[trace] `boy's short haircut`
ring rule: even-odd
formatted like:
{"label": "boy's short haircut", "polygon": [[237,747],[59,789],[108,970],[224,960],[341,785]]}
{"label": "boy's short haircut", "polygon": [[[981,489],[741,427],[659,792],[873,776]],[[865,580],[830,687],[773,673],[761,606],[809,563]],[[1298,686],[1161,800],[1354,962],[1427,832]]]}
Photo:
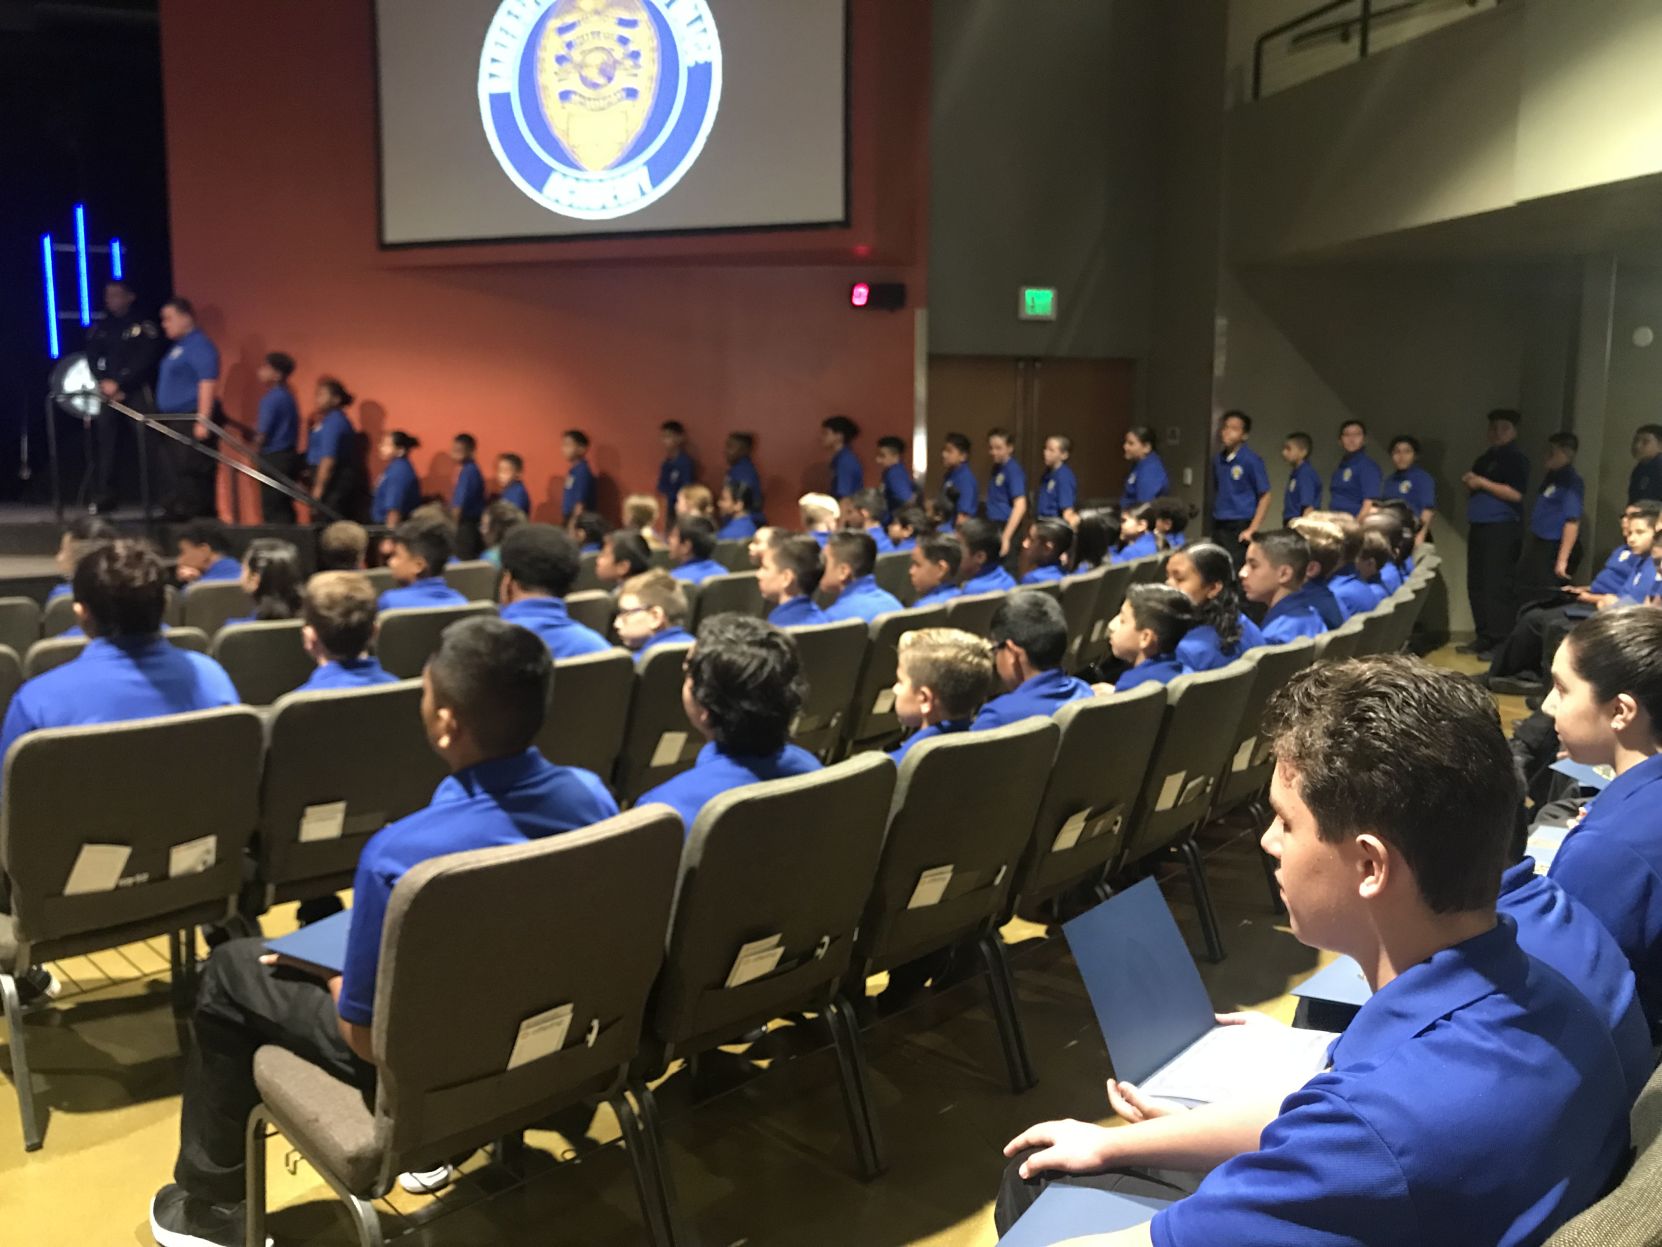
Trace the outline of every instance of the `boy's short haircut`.
{"label": "boy's short haircut", "polygon": [[194,545],[205,545],[220,554],[230,554],[230,546],[224,526],[216,519],[201,518],[189,521],[177,531],[176,540]]}
{"label": "boy's short haircut", "polygon": [[1642,499],[1630,505],[1626,510],[1626,514],[1629,519],[1642,519],[1648,522],[1652,527],[1656,527],[1659,520],[1662,520],[1662,501]]}
{"label": "boy's short haircut", "polygon": [[656,524],[660,514],[660,506],[655,496],[644,494],[630,494],[624,498],[622,506],[625,525],[635,529],[640,529]]}
{"label": "boy's short haircut", "polygon": [[454,551],[454,534],[450,524],[432,518],[421,517],[405,520],[393,532],[394,543],[405,547],[407,551],[426,562],[426,577],[441,576]]}
{"label": "boy's short haircut", "polygon": [[967,436],[956,432],[949,432],[943,439],[945,444],[956,449],[966,456],[970,455],[972,448],[972,444]]}
{"label": "boy's short haircut", "polygon": [[499,545],[510,532],[527,522],[528,518],[516,505],[499,498],[488,504],[482,518],[482,533],[488,545]]}
{"label": "boy's short haircut", "polygon": [[1634,437],[1649,436],[1662,442],[1662,424],[1651,423],[1638,426],[1635,431]]}
{"label": "boy's short haircut", "polygon": [[470,456],[476,452],[478,442],[474,436],[465,432],[456,434],[453,438],[453,444],[462,446]]}
{"label": "boy's short haircut", "polygon": [[745,481],[729,479],[723,482],[723,492],[729,496],[742,514],[751,514],[757,511],[756,491]]}
{"label": "boy's short haircut", "polygon": [[1421,454],[1421,445],[1418,439],[1412,435],[1400,434],[1392,438],[1389,449],[1394,450],[1399,445],[1408,445],[1417,457]]}
{"label": "boy's short haircut", "polygon": [[979,551],[985,555],[988,567],[1001,558],[1002,530],[991,521],[977,517],[970,517],[957,526],[957,533],[967,553]]}
{"label": "boy's short haircut", "polygon": [[1365,423],[1359,419],[1351,418],[1342,422],[1338,429],[1341,435],[1348,429],[1352,427],[1360,428],[1365,437],[1367,431]]}
{"label": "boy's short haircut", "polygon": [[1295,587],[1305,579],[1311,558],[1310,545],[1300,533],[1291,529],[1283,529],[1255,535],[1252,544],[1258,545],[1271,566],[1292,568],[1296,573],[1294,583]]}
{"label": "boy's short haircut", "polygon": [[319,558],[320,570],[356,570],[362,567],[367,555],[369,540],[368,532],[362,525],[350,520],[339,520],[325,527],[319,537]]}
{"label": "boy's short haircut", "polygon": [[753,433],[735,431],[727,434],[728,439],[734,441],[746,456],[753,452],[754,445],[754,437]]}
{"label": "boy's short haircut", "polygon": [[906,449],[905,442],[900,438],[892,435],[879,438],[876,443],[877,450],[894,453],[897,457],[904,458]]}
{"label": "boy's short haircut", "polygon": [[963,546],[956,535],[949,533],[932,533],[919,537],[917,546],[926,562],[946,564],[947,578],[950,582],[957,577],[963,562]]}
{"label": "boy's short haircut", "polygon": [[1299,517],[1291,521],[1290,527],[1304,539],[1309,551],[1310,561],[1317,563],[1322,579],[1332,575],[1343,562],[1346,543],[1344,533],[1336,525],[1310,517]]}
{"label": "boy's short haircut", "polygon": [[316,573],[307,583],[302,599],[302,618],[317,636],[321,646],[330,658],[338,661],[356,659],[367,651],[373,639],[377,609],[377,594],[367,576],[357,571],[335,570]]}
{"label": "boy's short haircut", "polygon": [[689,510],[695,515],[707,515],[714,507],[714,498],[708,487],[701,484],[694,483],[681,487],[678,493],[678,500],[685,503]]}
{"label": "boy's short haircut", "polygon": [[822,579],[824,568],[820,547],[812,537],[787,535],[781,540],[774,541],[769,548],[775,565],[794,574],[798,595],[811,596],[817,591]]}
{"label": "boy's short haircut", "polygon": [[584,430],[577,428],[564,430],[562,437],[570,440],[578,447],[586,449],[590,446],[590,438]]}
{"label": "boy's short haircut", "polygon": [[989,637],[995,649],[1009,642],[1021,648],[1032,665],[1039,670],[1050,670],[1059,666],[1066,654],[1068,637],[1066,621],[1059,603],[1046,593],[1030,589],[1009,592],[995,610],[989,630]]}
{"label": "boy's short haircut", "polygon": [[1200,622],[1195,606],[1182,591],[1164,584],[1146,583],[1131,586],[1125,599],[1131,610],[1133,620],[1137,629],[1153,631],[1156,638],[1157,655],[1172,654],[1185,635]]}
{"label": "boy's short haircut", "polygon": [[852,500],[855,507],[869,517],[872,523],[880,522],[887,509],[886,497],[881,489],[868,487],[855,493]]}
{"label": "boy's short haircut", "polygon": [[840,508],[836,499],[827,494],[809,493],[799,498],[798,505],[800,514],[804,524],[810,526],[819,523],[836,521],[840,513]]}
{"label": "boy's short haircut", "polygon": [[683,437],[685,436],[685,428],[682,422],[673,419],[662,422],[660,426],[660,431],[669,433]]}
{"label": "boy's short haircut", "polygon": [[997,426],[990,429],[987,434],[987,440],[999,439],[1008,446],[1014,447],[1014,439],[1012,433],[1007,429],[1001,426]]}
{"label": "boy's short haircut", "polygon": [[1309,434],[1302,432],[1295,432],[1287,435],[1285,442],[1299,448],[1307,458],[1313,452],[1313,440]]}
{"label": "boy's short haircut", "polygon": [[1030,530],[1033,539],[1044,546],[1050,553],[1052,562],[1059,561],[1071,551],[1074,541],[1074,531],[1068,523],[1058,517],[1042,517],[1033,521]]}
{"label": "boy's short haircut", "polygon": [[1550,446],[1567,451],[1573,456],[1579,450],[1579,439],[1575,434],[1568,432],[1558,432],[1549,436],[1547,441]]}
{"label": "boy's short haircut", "polygon": [[1494,907],[1512,836],[1520,788],[1493,700],[1487,690],[1463,675],[1437,669],[1417,658],[1378,655],[1346,661],[1320,663],[1297,674],[1271,699],[1263,730],[1274,756],[1314,816],[1318,837],[1331,844],[1363,832],[1378,835],[1403,855],[1429,908],[1437,914],[1487,910]]}
{"label": "boy's short haircut", "polygon": [[1152,500],[1149,504],[1152,522],[1166,521],[1170,533],[1180,533],[1185,530],[1191,517],[1191,508],[1189,503],[1173,495],[1162,495]]}
{"label": "boy's short haircut", "polygon": [[791,724],[800,710],[806,690],[796,641],[785,631],[756,618],[735,613],[720,613],[703,621],[686,665],[693,701],[706,712],[711,737],[718,746],[732,754],[746,757],[775,755],[786,745]]}
{"label": "boy's short haircut", "polygon": [[635,597],[643,607],[656,607],[663,612],[669,624],[673,626],[684,626],[690,616],[687,598],[680,584],[664,569],[654,568],[623,581],[621,592]]}
{"label": "boy's short haircut", "polygon": [[413,519],[450,525],[449,513],[447,508],[443,502],[436,499],[430,499],[417,505],[406,519]]}
{"label": "boy's short haircut", "polygon": [[701,561],[709,559],[716,549],[717,543],[716,529],[710,520],[701,515],[691,515],[677,518],[672,530],[677,533],[682,541],[690,546],[694,558]]}
{"label": "boy's short haircut", "polygon": [[1420,522],[1418,514],[1411,506],[1400,498],[1390,497],[1375,502],[1374,514],[1385,513],[1396,516],[1406,529],[1411,533],[1417,531]]}
{"label": "boy's short haircut", "polygon": [[130,539],[119,539],[95,546],[77,562],[72,579],[72,599],[87,609],[98,637],[138,637],[156,635],[161,629],[166,600],[166,573],[158,556],[146,542]]}
{"label": "boy's short haircut", "polygon": [[842,415],[834,415],[823,421],[821,427],[842,437],[845,443],[854,441],[859,435],[859,426],[849,417]]}
{"label": "boy's short haircut", "polygon": [[296,364],[292,356],[286,353],[278,351],[274,351],[267,354],[264,362],[278,374],[280,380],[287,381],[295,371]]}
{"label": "boy's short haircut", "polygon": [[1415,525],[1410,521],[1405,521],[1398,511],[1379,507],[1359,524],[1363,532],[1374,531],[1381,533],[1392,546],[1394,560],[1400,561],[1412,552],[1415,530]]}
{"label": "boy's short haircut", "polygon": [[876,542],[867,532],[854,530],[842,530],[831,535],[825,550],[839,562],[851,569],[856,579],[872,575],[875,569],[876,553]]}
{"label": "boy's short haircut", "polygon": [[985,639],[960,629],[938,627],[915,630],[902,634],[898,643],[898,668],[915,687],[927,688],[940,704],[946,721],[968,720],[977,712],[992,690],[996,677],[993,645]]}
{"label": "boy's short haircut", "polygon": [[1394,561],[1394,552],[1388,538],[1381,532],[1375,529],[1359,531],[1356,540],[1357,550],[1349,559],[1353,563],[1360,559],[1366,559],[1375,563],[1376,567],[1381,568]]}
{"label": "boy's short haircut", "polygon": [[1514,409],[1497,408],[1487,412],[1486,421],[1491,424],[1499,422],[1506,423],[1516,430],[1521,422],[1521,413]]}
{"label": "boy's short haircut", "polygon": [[605,541],[610,544],[613,562],[627,565],[631,574],[639,574],[651,569],[652,563],[651,551],[645,540],[636,529],[620,528],[606,534]]}
{"label": "boy's short haircut", "polygon": [[443,631],[438,649],[426,666],[436,706],[454,709],[463,726],[489,758],[512,756],[530,747],[543,725],[553,670],[546,645],[534,632],[496,617],[472,617],[452,624]]}
{"label": "boy's short haircut", "polygon": [[1231,419],[1236,419],[1241,423],[1243,433],[1250,434],[1252,427],[1252,417],[1244,411],[1239,409],[1232,409],[1225,412],[1220,420],[1220,426]]}
{"label": "boy's short haircut", "polygon": [[549,594],[555,598],[564,598],[576,580],[581,564],[581,557],[576,544],[566,532],[552,525],[541,523],[525,523],[514,528],[503,541],[500,549],[502,572],[523,589]]}
{"label": "boy's short haircut", "polygon": [[605,519],[596,512],[586,511],[577,518],[575,527],[582,540],[580,544],[598,546],[608,534],[610,529]]}
{"label": "boy's short haircut", "polygon": [[913,503],[908,503],[895,510],[891,517],[891,522],[895,523],[917,535],[922,535],[928,525],[928,518],[922,508]]}
{"label": "boy's short haircut", "polygon": [[1053,441],[1057,443],[1060,451],[1065,455],[1071,455],[1072,443],[1071,438],[1065,435],[1055,434],[1047,436],[1046,441]]}
{"label": "boy's short haircut", "polygon": [[522,473],[524,469],[524,460],[520,454],[512,452],[502,452],[497,455],[498,462],[508,462],[517,474]]}

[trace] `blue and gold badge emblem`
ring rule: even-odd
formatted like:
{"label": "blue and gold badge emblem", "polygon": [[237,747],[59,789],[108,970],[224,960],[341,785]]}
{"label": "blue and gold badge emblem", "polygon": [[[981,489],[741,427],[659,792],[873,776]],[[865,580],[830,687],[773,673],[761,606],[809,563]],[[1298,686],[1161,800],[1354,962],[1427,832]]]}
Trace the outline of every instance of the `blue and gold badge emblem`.
{"label": "blue and gold badge emblem", "polygon": [[556,214],[587,220],[609,220],[637,212],[671,191],[701,154],[718,111],[722,82],[721,46],[707,0],[503,0],[488,30],[481,55],[478,92],[484,131],[503,170],[528,196]]}

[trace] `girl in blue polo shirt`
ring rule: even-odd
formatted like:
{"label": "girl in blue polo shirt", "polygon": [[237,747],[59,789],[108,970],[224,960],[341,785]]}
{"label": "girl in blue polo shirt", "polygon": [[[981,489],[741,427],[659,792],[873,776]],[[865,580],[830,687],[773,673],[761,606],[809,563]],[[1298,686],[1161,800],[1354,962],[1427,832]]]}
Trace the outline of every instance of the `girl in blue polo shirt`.
{"label": "girl in blue polo shirt", "polygon": [[1022,544],[1024,555],[1031,564],[1030,568],[1020,579],[1021,585],[1032,585],[1061,580],[1066,573],[1065,566],[1074,542],[1074,532],[1066,522],[1058,518],[1044,518],[1033,521]]}
{"label": "girl in blue polo shirt", "polygon": [[1183,592],[1168,585],[1145,584],[1133,586],[1128,592],[1118,615],[1110,623],[1110,644],[1114,656],[1130,666],[1114,683],[1114,692],[1125,691],[1151,681],[1163,684],[1187,672],[1175,655],[1179,644],[1199,620],[1194,605]]}
{"label": "girl in blue polo shirt", "polygon": [[420,482],[409,455],[421,445],[419,439],[399,430],[391,430],[383,434],[379,446],[379,453],[385,465],[374,492],[371,507],[371,521],[394,529],[420,505],[421,493]]}
{"label": "girl in blue polo shirt", "polygon": [[1175,655],[1186,671],[1195,672],[1219,669],[1251,649],[1267,644],[1262,632],[1244,612],[1244,601],[1229,553],[1214,543],[1202,542],[1173,553],[1166,564],[1166,584],[1183,592],[1196,607],[1197,622],[1177,646]]}
{"label": "girl in blue polo shirt", "polygon": [[1120,517],[1120,546],[1110,560],[1114,563],[1121,563],[1152,556],[1160,552],[1159,540],[1153,530],[1154,515],[1151,504],[1145,503],[1123,510]]}

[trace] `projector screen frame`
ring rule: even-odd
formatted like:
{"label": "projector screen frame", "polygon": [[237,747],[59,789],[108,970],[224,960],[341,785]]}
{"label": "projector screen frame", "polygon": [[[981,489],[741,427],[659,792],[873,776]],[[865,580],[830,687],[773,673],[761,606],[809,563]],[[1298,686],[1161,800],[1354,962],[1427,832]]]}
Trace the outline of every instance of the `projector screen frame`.
{"label": "projector screen frame", "polygon": [[374,156],[377,248],[382,252],[420,252],[486,247],[586,243],[711,236],[733,236],[845,230],[852,228],[853,167],[852,146],[853,110],[852,87],[853,16],[856,0],[839,0],[842,5],[842,216],[840,220],[638,230],[615,230],[541,235],[519,234],[473,238],[389,242],[386,235],[384,148],[382,105],[381,8],[380,0],[371,0],[375,149]]}

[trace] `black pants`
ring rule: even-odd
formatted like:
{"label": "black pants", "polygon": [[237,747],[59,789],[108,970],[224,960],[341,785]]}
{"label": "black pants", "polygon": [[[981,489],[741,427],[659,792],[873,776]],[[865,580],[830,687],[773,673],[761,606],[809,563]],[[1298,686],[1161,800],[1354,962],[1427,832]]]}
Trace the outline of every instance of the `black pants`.
{"label": "black pants", "polygon": [[1114,1170],[1098,1174],[1065,1174],[1053,1172],[1024,1180],[1020,1175],[1020,1165],[1039,1149],[1015,1155],[1006,1166],[995,1202],[995,1226],[1001,1238],[1053,1182],[1176,1201],[1193,1192],[1202,1174],[1178,1174],[1162,1170],[1158,1176],[1133,1170]]}
{"label": "black pants", "polygon": [[[291,498],[273,489],[262,487],[260,496],[262,521],[267,524],[293,524],[296,520],[295,506]],[[289,450],[272,452],[263,456],[262,468],[267,466],[276,473],[291,480],[295,479],[304,460],[298,452]]]}
{"label": "black pants", "polygon": [[456,557],[460,560],[473,560],[479,557],[484,547],[479,518],[459,517],[457,522],[456,543]]}
{"label": "black pants", "polygon": [[1581,560],[1582,548],[1579,541],[1573,546],[1568,565],[1569,578],[1559,578],[1555,571],[1559,542],[1529,534],[1523,538],[1522,551],[1517,571],[1515,612],[1520,612],[1541,600],[1557,596],[1557,591],[1564,585],[1572,582]]}
{"label": "black pants", "polygon": [[1521,552],[1522,526],[1518,521],[1472,524],[1469,531],[1467,568],[1468,592],[1477,643],[1485,649],[1501,643],[1510,630],[1514,615],[1516,574]]}
{"label": "black pants", "polygon": [[1239,541],[1239,536],[1250,527],[1250,520],[1230,520],[1214,519],[1211,539],[1228,552],[1237,570],[1243,564],[1247,546]]}
{"label": "black pants", "polygon": [[[1530,605],[1520,613],[1507,636],[1494,651],[1489,674],[1498,677],[1516,676],[1529,673],[1545,675],[1551,662],[1546,640],[1549,634],[1561,627],[1564,633],[1578,621],[1567,616],[1568,606],[1562,603]],[[1583,613],[1590,613],[1590,608],[1581,607]]]}
{"label": "black pants", "polygon": [[336,1009],[323,982],[306,974],[262,966],[258,959],[267,950],[262,939],[233,940],[215,949],[204,971],[195,1010],[195,1039],[188,1056],[183,1085],[179,1150],[174,1179],[194,1196],[217,1203],[241,1203],[244,1198],[245,1127],[249,1115],[259,1100],[252,1073],[255,1050],[266,1044],[278,1045],[316,1064],[335,1077],[361,1087],[368,1102],[374,1091],[375,1069],[352,1053],[339,1033]]}

